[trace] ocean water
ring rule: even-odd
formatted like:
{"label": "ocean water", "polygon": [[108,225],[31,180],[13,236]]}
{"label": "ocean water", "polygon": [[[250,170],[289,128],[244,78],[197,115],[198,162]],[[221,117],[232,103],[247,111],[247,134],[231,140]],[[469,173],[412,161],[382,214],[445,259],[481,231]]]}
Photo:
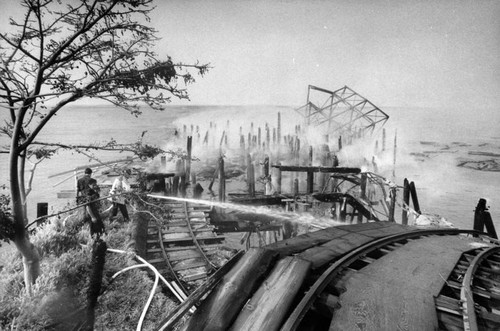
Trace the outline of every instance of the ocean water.
{"label": "ocean water", "polygon": [[[474,152],[500,154],[500,112],[493,110],[460,112],[449,110],[414,108],[382,108],[391,117],[384,127],[386,134],[385,152],[376,156],[383,174],[401,186],[405,177],[415,182],[422,210],[426,213],[441,215],[458,227],[471,229],[474,209],[480,198],[487,198],[495,225],[500,226],[500,172],[482,171],[456,166],[462,161],[494,160],[495,156],[482,156]],[[302,123],[300,116],[292,107],[264,106],[169,106],[164,112],[148,111],[136,118],[122,109],[105,106],[79,107],[67,107],[45,127],[37,141],[83,144],[103,142],[112,138],[119,142],[129,143],[137,140],[146,131],[143,139],[166,149],[184,148],[184,143],[179,146],[174,143],[173,135],[176,129],[182,134],[185,125],[187,133],[195,135],[198,128],[201,140],[208,129],[213,126],[211,139],[217,144],[224,131],[231,140],[229,145],[238,146],[237,138],[240,127],[244,134],[253,129],[255,134],[259,126],[264,127],[267,122],[271,128],[276,126],[278,111],[282,118],[282,134],[293,134],[296,125]],[[37,165],[32,185],[33,189],[28,198],[28,212],[31,219],[36,216],[36,203],[49,202],[49,212],[55,211],[73,200],[57,199],[57,191],[74,188],[72,173],[56,176],[56,174],[96,162],[88,158],[93,155],[104,161],[125,158],[125,153],[94,152],[90,150],[84,154],[62,151],[52,158]],[[341,164],[353,166],[363,158],[371,159],[377,143],[379,152],[382,146],[382,130],[376,130],[371,137],[367,137],[360,143],[345,147],[339,154]],[[0,154],[0,184],[8,184],[7,154]],[[325,142],[322,133],[312,129],[308,138],[311,143]],[[203,160],[204,147],[194,144],[193,154]],[[393,170],[395,137],[396,141],[396,162]],[[336,142],[331,142],[332,149],[336,147]],[[7,144],[3,138],[0,143]]]}

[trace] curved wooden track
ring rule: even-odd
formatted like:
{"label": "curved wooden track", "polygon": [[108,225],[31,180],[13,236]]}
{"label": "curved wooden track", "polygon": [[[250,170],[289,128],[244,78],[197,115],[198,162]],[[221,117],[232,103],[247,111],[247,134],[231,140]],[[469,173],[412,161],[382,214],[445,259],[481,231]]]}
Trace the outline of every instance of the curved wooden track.
{"label": "curved wooden track", "polygon": [[210,273],[219,268],[221,264],[216,263],[214,256],[218,251],[225,237],[217,235],[207,219],[209,210],[207,206],[191,204],[177,201],[163,201],[162,205],[166,212],[165,216],[160,220],[150,219],[148,226],[148,236],[146,252],[146,259],[161,272],[172,277],[180,284],[194,282],[199,283],[206,279]]}
{"label": "curved wooden track", "polygon": [[435,300],[440,330],[500,330],[500,247],[487,247],[477,249],[464,253],[447,280],[439,295]]}
{"label": "curved wooden track", "polygon": [[[311,318],[302,323],[307,314],[312,310],[323,311],[329,311],[331,320],[329,330],[344,329],[370,329],[397,325],[403,329],[426,329],[433,323],[425,323],[421,325],[410,325],[421,320],[412,320],[410,309],[402,309],[396,317],[400,321],[376,321],[376,314],[381,314],[381,311],[375,312],[369,310],[373,308],[368,306],[371,300],[359,298],[364,295],[368,297],[372,295],[376,296],[382,293],[383,280],[376,278],[377,285],[369,284],[368,276],[359,282],[354,281],[353,273],[358,273],[368,266],[387,255],[393,256],[394,252],[401,249],[408,244],[425,238],[438,236],[437,241],[442,241],[445,236],[469,235],[474,234],[472,230],[442,229],[438,230],[422,230],[389,236],[372,241],[353,250],[332,264],[317,280],[298,303],[281,328],[281,330],[308,330]],[[361,294],[353,292],[355,287],[360,287],[359,283],[367,285]],[[396,305],[407,304],[407,297],[402,303],[392,298]],[[418,280],[409,278],[407,282],[418,282]],[[397,282],[394,285],[395,289],[402,282]],[[397,295],[403,295],[399,287]],[[418,314],[418,309],[414,306],[414,313]],[[421,307],[423,312],[429,307]],[[395,266],[399,268],[406,268],[406,266]],[[416,288],[421,284],[412,284]],[[381,296],[377,300],[384,301]],[[369,276],[374,276],[373,270]],[[430,275],[428,281],[432,281]],[[383,303],[389,305],[389,301]],[[325,329],[316,327],[313,329]],[[347,308],[343,309],[344,304]]]}
{"label": "curved wooden track", "polygon": [[190,304],[198,303],[197,309],[182,330],[305,330],[496,330],[500,324],[498,313],[500,294],[498,279],[500,272],[500,250],[498,241],[474,230],[445,229],[423,230],[389,222],[373,222],[334,227],[309,233],[264,247],[248,251],[204,299],[191,297]]}

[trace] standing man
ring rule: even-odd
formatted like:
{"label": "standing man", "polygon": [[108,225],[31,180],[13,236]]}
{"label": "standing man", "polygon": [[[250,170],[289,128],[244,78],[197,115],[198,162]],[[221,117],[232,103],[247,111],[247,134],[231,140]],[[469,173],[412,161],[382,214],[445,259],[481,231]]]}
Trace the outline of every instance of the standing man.
{"label": "standing man", "polygon": [[92,171],[90,168],[86,168],[84,172],[84,176],[78,179],[77,184],[77,204],[84,204],[86,203],[85,207],[86,213],[90,216],[91,220],[90,229],[91,235],[97,234],[99,236],[104,230],[104,225],[101,219],[98,206],[98,202],[96,201],[99,197],[99,193],[100,189],[95,179],[91,178]]}
{"label": "standing man", "polygon": [[117,215],[119,209],[122,215],[125,222],[130,221],[126,205],[127,201],[126,197],[123,194],[131,191],[131,187],[128,181],[131,175],[131,169],[125,169],[120,176],[116,178],[109,193],[116,196],[112,197],[113,205],[110,220],[113,220]]}

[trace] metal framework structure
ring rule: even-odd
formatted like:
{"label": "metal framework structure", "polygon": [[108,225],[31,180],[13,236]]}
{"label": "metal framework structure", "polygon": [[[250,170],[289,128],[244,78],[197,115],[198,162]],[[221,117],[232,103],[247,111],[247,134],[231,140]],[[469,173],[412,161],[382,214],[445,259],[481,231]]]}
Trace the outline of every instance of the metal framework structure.
{"label": "metal framework structure", "polygon": [[383,126],[389,118],[389,116],[368,100],[346,86],[334,91],[330,91],[309,84],[308,89],[307,104],[295,110],[305,118],[307,125],[320,126],[326,125],[326,133],[330,133],[340,135],[351,135],[367,131],[374,131],[376,125]]}

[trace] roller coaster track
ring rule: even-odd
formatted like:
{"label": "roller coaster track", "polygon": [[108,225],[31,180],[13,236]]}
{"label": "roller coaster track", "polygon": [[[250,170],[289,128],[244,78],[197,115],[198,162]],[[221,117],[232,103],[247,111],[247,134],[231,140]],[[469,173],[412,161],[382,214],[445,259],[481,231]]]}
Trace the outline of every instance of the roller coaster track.
{"label": "roller coaster track", "polygon": [[500,247],[478,249],[464,253],[447,280],[445,285],[439,295],[435,299],[436,308],[440,330],[500,330]]}
{"label": "roller coaster track", "polygon": [[177,201],[164,202],[164,206],[168,211],[167,215],[160,221],[150,219],[148,227],[147,252],[147,260],[161,272],[172,276],[180,284],[206,279],[210,273],[219,267],[209,258],[220,248],[220,243],[224,240],[224,236],[218,236],[214,231],[213,226],[209,225],[207,217],[210,209],[205,206],[200,206]]}
{"label": "roller coaster track", "polygon": [[[341,278],[343,273],[352,270],[356,271],[410,242],[421,238],[435,236],[466,235],[475,235],[490,243],[496,241],[488,237],[484,237],[479,233],[473,230],[447,229],[435,229],[431,230],[420,230],[393,235],[372,241],[353,250],[329,266],[319,277],[309,289],[282,326],[281,331],[298,330],[301,322],[306,314],[317,302],[319,298],[329,291],[333,297],[344,291],[335,285]],[[494,302],[495,306],[499,308],[498,301],[500,295],[490,293],[493,287],[500,291],[498,284],[500,265],[500,259],[499,246],[483,251],[476,256],[471,255],[470,251],[465,254],[467,259],[471,260],[464,273],[464,281],[459,286],[459,302],[463,302],[463,310],[458,304],[454,312],[462,316],[464,322],[462,330],[477,330],[476,317],[478,308],[476,300],[479,294],[487,292],[489,296],[488,303]],[[490,312],[486,313],[482,312],[479,316],[498,323],[500,315]],[[480,273],[488,268],[497,279],[497,281],[486,278]],[[332,306],[339,305],[338,301]],[[486,283],[489,287],[485,288]]]}

